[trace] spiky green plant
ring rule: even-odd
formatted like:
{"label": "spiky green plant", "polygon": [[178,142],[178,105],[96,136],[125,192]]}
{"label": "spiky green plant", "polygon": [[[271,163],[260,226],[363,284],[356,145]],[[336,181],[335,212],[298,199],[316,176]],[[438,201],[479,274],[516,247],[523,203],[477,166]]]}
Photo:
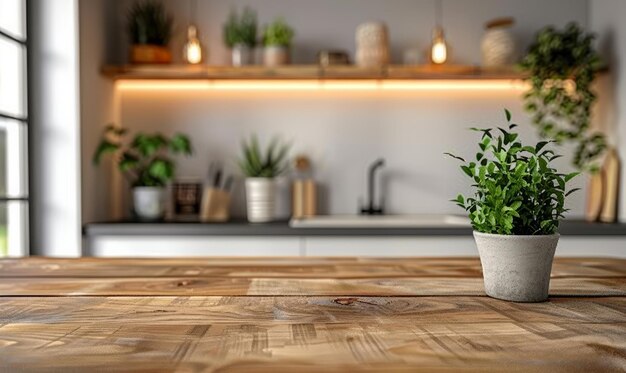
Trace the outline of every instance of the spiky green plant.
{"label": "spiky green plant", "polygon": [[236,45],[243,45],[253,48],[256,44],[257,40],[257,16],[255,11],[246,6],[240,16],[235,10],[231,10],[229,17],[223,28],[223,35],[225,44],[230,48],[234,47]]}
{"label": "spiky green plant", "polygon": [[130,39],[133,44],[147,44],[165,46],[169,43],[172,34],[173,22],[172,16],[167,13],[162,3],[155,0],[142,0],[134,3],[131,7],[128,13],[128,32]]}
{"label": "spiky green plant", "polygon": [[263,46],[289,46],[295,33],[293,29],[285,22],[283,18],[277,18],[274,22],[269,25],[265,27],[263,34]]}
{"label": "spiky green plant", "polygon": [[282,174],[287,169],[287,157],[289,149],[289,145],[285,144],[281,144],[278,138],[274,138],[265,150],[261,150],[257,136],[253,135],[249,141],[242,141],[242,156],[239,161],[239,165],[243,173],[248,177],[273,178]]}
{"label": "spiky green plant", "polygon": [[186,135],[178,134],[170,138],[164,136],[158,133],[151,135],[138,133],[130,143],[124,144],[121,139],[128,133],[125,129],[109,125],[105,129],[99,145],[94,154],[93,163],[98,165],[105,154],[119,152],[119,156],[114,159],[117,164],[118,168],[134,187],[145,186],[163,186],[174,177],[175,164],[167,155],[168,151],[174,154],[192,155],[192,150],[190,140]]}

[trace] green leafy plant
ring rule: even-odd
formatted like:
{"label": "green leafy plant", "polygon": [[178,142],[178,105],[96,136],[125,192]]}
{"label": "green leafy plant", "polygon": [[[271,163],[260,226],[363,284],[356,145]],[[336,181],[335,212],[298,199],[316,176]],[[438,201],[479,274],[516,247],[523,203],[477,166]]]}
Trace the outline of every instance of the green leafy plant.
{"label": "green leafy plant", "polygon": [[127,17],[128,21],[128,34],[133,44],[147,44],[165,46],[169,43],[172,34],[173,22],[172,16],[167,14],[162,3],[154,0],[136,1],[130,9]]}
{"label": "green leafy plant", "polygon": [[284,46],[286,47],[290,45],[295,33],[293,29],[281,18],[279,18],[269,25],[265,27],[263,34],[263,46]]}
{"label": "green leafy plant", "polygon": [[530,47],[527,54],[520,64],[521,68],[529,74],[527,81],[531,83],[531,88],[524,96],[526,110],[532,114],[533,123],[537,126],[542,137],[552,139],[559,144],[566,142],[577,143],[573,163],[579,170],[595,172],[598,168],[598,161],[606,147],[606,139],[601,133],[589,132],[591,108],[597,97],[590,88],[600,66],[600,59],[592,44],[595,36],[585,32],[573,22],[563,30],[557,30],[552,27],[548,27],[539,32],[534,43]]}
{"label": "green leafy plant", "polygon": [[105,129],[100,142],[94,154],[93,163],[97,165],[106,153],[119,153],[114,160],[117,164],[118,169],[127,177],[133,187],[146,186],[154,186],[158,187],[165,186],[167,182],[173,178],[175,170],[175,165],[166,153],[192,155],[192,150],[190,140],[186,135],[178,134],[170,138],[157,134],[149,135],[140,133],[136,135],[130,143],[123,144],[122,140],[127,133],[125,129],[109,125]]}
{"label": "green leafy plant", "polygon": [[237,45],[244,45],[251,48],[256,45],[257,33],[257,17],[256,12],[246,6],[240,16],[235,10],[232,10],[227,21],[224,25],[223,32],[224,41],[227,46],[231,48]]}
{"label": "green leafy plant", "polygon": [[265,151],[261,150],[257,137],[253,135],[248,142],[242,141],[242,157],[239,161],[239,165],[243,173],[248,177],[274,178],[282,174],[287,169],[287,154],[289,150],[289,145],[281,144],[276,137],[272,140]]}
{"label": "green leafy plant", "polygon": [[484,129],[478,128],[470,129],[482,133],[479,143],[479,149],[475,156],[475,161],[466,162],[465,159],[449,153],[445,153],[463,162],[460,169],[473,181],[474,195],[470,197],[459,195],[453,201],[469,213],[469,217],[475,230],[484,233],[510,235],[544,235],[556,233],[561,219],[566,211],[565,198],[577,189],[566,191],[566,184],[579,173],[562,174],[550,166],[551,162],[560,157],[547,147],[552,141],[542,141],[533,146],[525,146],[518,139],[518,134],[513,131],[517,124],[510,124],[511,116],[508,110],[504,110],[508,124],[507,129],[501,127]]}

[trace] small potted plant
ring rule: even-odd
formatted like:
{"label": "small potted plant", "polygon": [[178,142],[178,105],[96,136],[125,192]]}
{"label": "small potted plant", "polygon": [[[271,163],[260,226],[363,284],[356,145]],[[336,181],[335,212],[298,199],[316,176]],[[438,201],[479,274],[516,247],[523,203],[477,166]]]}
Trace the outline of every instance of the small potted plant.
{"label": "small potted plant", "polygon": [[[566,191],[566,184],[579,173],[562,174],[550,166],[551,162],[560,156],[547,147],[551,141],[542,141],[533,146],[525,146],[518,139],[518,134],[513,131],[517,124],[509,124],[507,128],[487,129],[472,128],[482,134],[474,161],[466,162],[463,158],[447,154],[463,162],[461,169],[472,181],[475,192],[471,197],[459,196],[453,201],[469,213],[483,270],[485,290],[488,296],[500,299],[519,302],[541,302],[548,298],[551,267],[559,236],[558,232],[559,222],[563,217],[566,197],[577,189]],[[507,121],[511,119],[510,113],[505,110]]]}
{"label": "small potted plant", "polygon": [[178,134],[170,138],[157,133],[152,135],[138,133],[130,143],[124,144],[122,139],[126,133],[125,129],[110,125],[105,128],[103,136],[95,152],[93,160],[94,164],[99,164],[103,155],[107,153],[118,153],[114,160],[118,168],[131,184],[133,189],[133,204],[135,214],[142,219],[157,219],[163,217],[165,210],[165,185],[174,177],[175,169],[175,163],[168,157],[167,153],[190,155],[192,151],[190,141],[186,135]]}
{"label": "small potted plant", "polygon": [[255,47],[257,39],[257,19],[256,12],[246,6],[240,16],[235,10],[231,11],[228,20],[224,26],[223,35],[225,44],[231,49],[233,66],[241,66],[253,64],[253,48]]}
{"label": "small potted plant", "polygon": [[294,31],[282,18],[278,18],[271,24],[265,27],[262,38],[264,47],[264,64],[267,66],[276,66],[289,64],[290,60],[290,48],[292,39],[294,35]]}
{"label": "small potted plant", "polygon": [[172,56],[168,46],[172,33],[173,20],[171,16],[167,14],[162,3],[154,0],[145,0],[135,2],[128,13],[128,33],[132,44],[131,48],[130,57],[132,63],[156,64],[171,63]]}
{"label": "small potted plant", "polygon": [[248,142],[244,141],[242,145],[242,156],[239,161],[239,165],[246,178],[245,182],[247,206],[247,214],[249,222],[268,222],[273,220],[276,212],[276,183],[275,178],[283,174],[287,167],[287,156],[289,145],[281,145],[276,138],[271,142],[265,151],[261,150],[256,136],[252,136]]}

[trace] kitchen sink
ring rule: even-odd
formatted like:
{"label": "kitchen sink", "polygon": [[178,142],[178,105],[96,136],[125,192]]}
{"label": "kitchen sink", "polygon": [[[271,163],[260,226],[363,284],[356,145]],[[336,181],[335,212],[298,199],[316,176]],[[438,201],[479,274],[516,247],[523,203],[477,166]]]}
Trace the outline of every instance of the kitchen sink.
{"label": "kitchen sink", "polygon": [[435,214],[422,214],[418,215],[326,215],[297,219],[292,219],[289,223],[291,227],[298,228],[413,228],[436,227],[469,227],[470,223],[467,217],[455,215]]}

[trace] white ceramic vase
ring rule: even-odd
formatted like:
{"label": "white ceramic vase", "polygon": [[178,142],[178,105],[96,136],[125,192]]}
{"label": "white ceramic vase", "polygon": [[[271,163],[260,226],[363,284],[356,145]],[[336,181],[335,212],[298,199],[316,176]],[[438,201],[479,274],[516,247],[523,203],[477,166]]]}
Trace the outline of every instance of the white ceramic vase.
{"label": "white ceramic vase", "polygon": [[488,296],[504,300],[518,302],[542,302],[548,300],[548,295],[552,263],[559,238],[559,234],[534,236],[528,235],[521,236],[509,235],[486,234],[474,231],[474,236],[479,253],[483,271],[485,291]]}
{"label": "white ceramic vase", "polygon": [[514,63],[516,44],[515,40],[508,26],[490,28],[486,31],[481,41],[482,63],[483,66],[492,67],[499,67],[508,66]]}
{"label": "white ceramic vase", "polygon": [[253,56],[253,51],[249,46],[242,44],[238,44],[232,47],[231,54],[231,62],[233,66],[239,67],[243,66],[252,65],[254,61],[253,60],[254,54]]}
{"label": "white ceramic vase", "polygon": [[356,45],[356,50],[355,61],[358,66],[365,67],[378,67],[386,65],[390,62],[390,58],[389,35],[387,26],[383,23],[379,22],[366,22],[357,27],[355,39]]}
{"label": "white ceramic vase", "polygon": [[255,223],[268,222],[274,220],[276,209],[276,184],[274,178],[247,178],[245,182],[246,190],[247,213],[248,221]]}
{"label": "white ceramic vase", "polygon": [[152,220],[163,218],[165,211],[165,189],[161,187],[135,187],[133,190],[133,204],[135,213],[139,219]]}
{"label": "white ceramic vase", "polygon": [[267,46],[264,48],[263,55],[264,65],[269,67],[285,65],[289,64],[290,62],[289,48],[286,46],[280,46],[277,45],[273,46]]}

